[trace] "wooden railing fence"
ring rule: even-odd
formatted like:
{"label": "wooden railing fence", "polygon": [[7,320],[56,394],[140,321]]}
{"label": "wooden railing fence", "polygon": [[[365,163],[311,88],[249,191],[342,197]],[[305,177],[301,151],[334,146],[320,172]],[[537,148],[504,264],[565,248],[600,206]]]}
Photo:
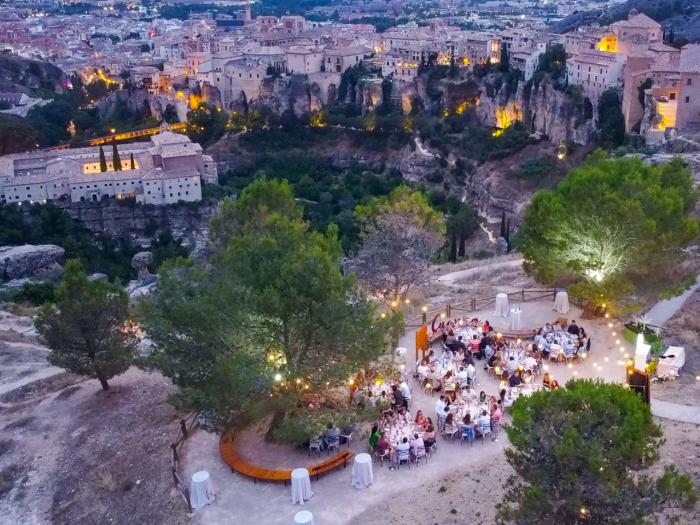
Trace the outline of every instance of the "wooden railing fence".
{"label": "wooden railing fence", "polygon": [[188,513],[192,513],[190,490],[186,483],[183,480],[179,472],[179,462],[180,456],[184,443],[197,427],[199,419],[199,413],[194,412],[179,421],[179,429],[176,438],[170,445],[171,451],[171,470],[175,486],[179,491],[187,506]]}

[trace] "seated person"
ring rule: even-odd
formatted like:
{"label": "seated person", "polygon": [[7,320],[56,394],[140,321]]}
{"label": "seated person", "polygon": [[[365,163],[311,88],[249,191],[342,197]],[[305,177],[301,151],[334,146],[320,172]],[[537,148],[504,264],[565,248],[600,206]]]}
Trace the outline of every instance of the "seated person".
{"label": "seated person", "polygon": [[471,420],[471,415],[468,411],[463,418],[463,437],[471,442],[475,440],[475,433],[474,426]]}
{"label": "seated person", "polygon": [[428,423],[428,419],[424,416],[422,410],[418,410],[414,421],[415,424],[423,428],[427,428]]}
{"label": "seated person", "polygon": [[512,387],[516,387],[521,385],[523,381],[522,380],[521,371],[517,370],[510,376],[509,381],[509,386]]}
{"label": "seated person", "polygon": [[415,460],[418,450],[422,447],[425,451],[425,446],[424,441],[422,437],[420,437],[418,433],[414,433],[413,438],[410,442],[410,451],[411,455]]}
{"label": "seated person", "polygon": [[336,427],[334,427],[332,423],[328,423],[326,431],[324,433],[323,439],[326,446],[333,445],[337,445],[339,442],[340,430]]}
{"label": "seated person", "polygon": [[488,320],[486,320],[483,325],[482,328],[483,332],[486,334],[488,334],[491,330],[491,326]]}
{"label": "seated person", "polygon": [[487,429],[490,430],[491,419],[489,413],[484,409],[481,414],[477,419],[475,423],[475,429],[478,436],[482,436]]}
{"label": "seated person", "polygon": [[436,437],[436,433],[435,428],[431,423],[427,428],[423,435],[424,445],[426,450],[432,447],[435,443]]}
{"label": "seated person", "polygon": [[454,333],[451,329],[447,335],[445,342],[446,346],[450,347],[450,345],[454,344],[456,340]]}
{"label": "seated person", "polygon": [[487,402],[488,398],[485,392],[484,391],[480,391],[478,400],[479,404],[484,404]]}
{"label": "seated person", "polygon": [[410,445],[407,437],[403,437],[402,441],[397,445],[397,459],[410,458]]}
{"label": "seated person", "polygon": [[390,444],[383,432],[381,434],[374,448],[375,451],[381,456],[385,455],[390,448]]}
{"label": "seated person", "polygon": [[459,336],[457,341],[455,342],[452,349],[458,351],[460,348],[463,352],[467,350],[467,347],[463,340],[462,336]]}
{"label": "seated person", "polygon": [[432,365],[438,362],[439,360],[432,349],[429,353],[428,356],[428,364],[431,365]]}
{"label": "seated person", "polygon": [[556,380],[552,380],[550,384],[550,390],[555,390],[559,388],[559,385],[557,381]]}
{"label": "seated person", "polygon": [[476,400],[477,396],[476,392],[470,387],[468,386],[467,388],[462,391],[462,398],[469,402],[472,402]]}
{"label": "seated person", "polygon": [[466,367],[461,367],[460,371],[457,375],[457,378],[461,385],[462,384],[466,384],[468,379],[468,375]]}
{"label": "seated person", "polygon": [[580,330],[575,320],[572,320],[572,321],[568,328],[567,327],[567,332],[570,334],[578,336],[580,332]]}
{"label": "seated person", "polygon": [[420,380],[425,380],[427,377],[429,371],[428,364],[427,360],[424,359],[418,366],[416,371],[418,376]]}
{"label": "seated person", "polygon": [[474,334],[469,342],[469,348],[472,354],[476,354],[479,353],[479,349],[480,341],[477,335],[475,334]]}
{"label": "seated person", "polygon": [[369,440],[369,444],[371,448],[375,448],[377,443],[380,438],[382,434],[379,430],[377,425],[376,424],[372,427]]}
{"label": "seated person", "polygon": [[543,387],[548,389],[551,388],[551,384],[552,380],[550,375],[549,372],[545,372],[543,376]]}

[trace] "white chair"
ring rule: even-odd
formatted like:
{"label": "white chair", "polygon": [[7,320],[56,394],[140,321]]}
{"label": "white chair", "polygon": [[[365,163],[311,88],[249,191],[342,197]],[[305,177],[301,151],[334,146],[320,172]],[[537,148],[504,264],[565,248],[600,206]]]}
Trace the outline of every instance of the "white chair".
{"label": "white chair", "polygon": [[348,429],[350,430],[345,430],[345,432],[341,431],[339,438],[341,439],[345,439],[348,447],[350,446],[350,443],[354,433],[354,429]]}
{"label": "white chair", "polygon": [[428,460],[428,456],[427,454],[424,446],[422,446],[417,448],[414,459],[417,465],[419,463],[421,459],[425,459],[427,465]]}
{"label": "white chair", "polygon": [[318,452],[319,456],[320,456],[322,449],[322,442],[320,438],[318,438],[310,440],[309,445],[309,454],[313,451],[314,451]]}
{"label": "white chair", "polygon": [[410,452],[409,448],[404,450],[397,450],[396,463],[397,461],[397,468],[400,469],[400,466],[402,462],[406,462],[408,465],[410,471],[410,465],[411,461],[410,456]]}
{"label": "white chair", "polygon": [[491,435],[492,431],[490,423],[488,424],[482,424],[478,426],[477,427],[477,428],[479,432],[479,436],[482,440],[482,444],[483,443],[485,442],[485,438],[487,435]]}
{"label": "white chair", "polygon": [[387,447],[387,450],[382,454],[375,450],[374,453],[374,457],[381,461],[381,465],[383,468],[384,460],[385,458],[390,460],[391,458],[390,451]]}

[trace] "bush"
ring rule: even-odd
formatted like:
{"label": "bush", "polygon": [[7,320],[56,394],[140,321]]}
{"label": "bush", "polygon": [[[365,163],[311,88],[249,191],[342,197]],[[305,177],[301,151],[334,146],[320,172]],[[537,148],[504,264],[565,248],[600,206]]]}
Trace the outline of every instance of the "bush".
{"label": "bush", "polygon": [[22,288],[10,295],[9,300],[18,303],[28,304],[34,306],[39,306],[53,300],[55,287],[53,283],[44,282],[36,283],[30,282],[24,284]]}

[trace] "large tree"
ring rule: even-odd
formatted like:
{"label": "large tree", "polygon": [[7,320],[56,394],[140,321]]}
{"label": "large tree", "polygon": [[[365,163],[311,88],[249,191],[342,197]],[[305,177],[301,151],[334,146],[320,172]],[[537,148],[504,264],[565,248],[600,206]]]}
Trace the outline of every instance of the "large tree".
{"label": "large tree", "polygon": [[649,518],[670,503],[693,505],[698,497],[689,478],[668,467],[661,478],[653,479],[643,472],[658,459],[662,431],[653,421],[649,407],[633,392],[618,385],[587,381],[570,381],[564,389],[538,392],[529,397],[520,397],[511,408],[512,424],[506,429],[512,447],[506,450],[507,459],[519,477],[512,480],[499,513],[499,521],[523,524],[533,523],[634,525],[649,523]]}
{"label": "large tree", "polygon": [[134,360],[136,353],[136,339],[130,330],[126,329],[128,318],[128,297],[120,286],[101,280],[89,281],[79,261],[70,259],[65,266],[64,281],[56,288],[54,302],[43,307],[36,319],[36,327],[51,349],[48,358],[50,363],[77,374],[97,378],[105,391],[109,388],[108,380],[126,371]]}
{"label": "large tree", "polygon": [[157,347],[156,359],[164,373],[181,388],[182,399],[189,407],[213,410],[224,424],[241,423],[254,412],[259,415],[272,411],[278,416],[277,423],[307,405],[303,398],[312,392],[323,396],[381,355],[384,349],[384,327],[377,320],[373,306],[362,297],[352,278],[344,277],[340,271],[341,249],[334,226],[325,232],[310,231],[301,218],[301,209],[294,201],[287,182],[257,181],[245,190],[236,204],[228,205],[213,224],[217,243],[211,257],[201,266],[190,263],[167,267],[162,271],[158,296],[145,308],[146,328]]}
{"label": "large tree", "polygon": [[408,293],[413,287],[424,282],[427,274],[428,263],[444,243],[445,224],[443,216],[431,207],[426,196],[403,185],[394,189],[388,196],[374,199],[368,205],[359,205],[354,212],[362,227],[362,244],[353,262],[353,268],[363,286],[375,296],[396,300]]}
{"label": "large tree", "polygon": [[524,217],[523,246],[527,270],[544,283],[574,283],[577,292],[588,298],[604,296],[613,299],[641,286],[658,286],[676,261],[683,257],[683,248],[698,235],[698,221],[690,215],[697,198],[690,173],[679,159],[664,165],[650,166],[637,159],[609,159],[597,153],[587,164],[573,172],[552,191],[542,191],[535,196]]}

